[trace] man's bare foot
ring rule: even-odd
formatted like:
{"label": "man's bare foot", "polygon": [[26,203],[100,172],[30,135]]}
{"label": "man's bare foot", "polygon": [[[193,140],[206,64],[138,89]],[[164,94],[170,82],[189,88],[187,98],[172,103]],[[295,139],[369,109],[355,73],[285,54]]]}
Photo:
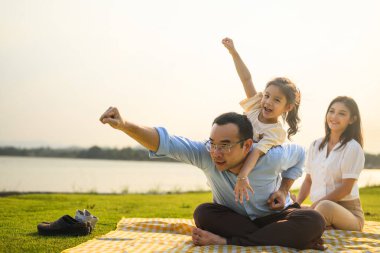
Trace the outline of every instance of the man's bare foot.
{"label": "man's bare foot", "polygon": [[192,239],[194,244],[198,246],[215,245],[226,245],[227,243],[226,239],[220,236],[204,230],[198,228],[194,228],[192,232]]}
{"label": "man's bare foot", "polygon": [[324,246],[324,241],[321,237],[319,238],[318,238],[310,242],[305,248],[306,249],[313,249],[323,251],[327,249],[328,248]]}

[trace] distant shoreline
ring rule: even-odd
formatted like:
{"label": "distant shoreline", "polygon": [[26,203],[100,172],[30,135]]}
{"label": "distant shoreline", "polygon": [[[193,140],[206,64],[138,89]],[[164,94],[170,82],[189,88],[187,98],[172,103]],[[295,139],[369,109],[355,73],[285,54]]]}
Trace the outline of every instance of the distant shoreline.
{"label": "distant shoreline", "polygon": [[49,147],[31,148],[18,148],[9,146],[11,147],[0,147],[0,156],[25,157],[57,158],[87,159],[110,160],[144,161],[155,161],[178,162],[170,158],[165,157],[160,159],[150,159],[148,150],[140,148],[131,148],[129,147],[120,149],[114,148],[101,148],[97,146],[94,146],[87,149],[83,148],[72,148],[54,149]]}
{"label": "distant shoreline", "polygon": [[[0,190],[0,197],[4,197],[22,195],[44,194],[53,195],[99,195],[112,196],[117,195],[115,196],[124,195],[175,195],[188,194],[207,193],[211,193],[211,190],[200,190],[198,191],[189,191],[173,192],[169,191],[165,192],[159,192],[151,193],[153,192],[141,193],[137,193],[139,192],[133,193],[107,193],[85,192],[60,192],[38,191],[28,191],[24,192],[14,191],[7,191],[1,192]],[[379,185],[374,185],[362,187],[359,189],[365,189],[376,188],[380,187],[380,183]],[[297,192],[300,190],[298,189],[292,189],[291,192]]]}
{"label": "distant shoreline", "polygon": [[165,192],[159,192],[151,193],[153,192],[141,193],[137,193],[139,192],[133,193],[134,192],[128,193],[107,193],[85,192],[63,192],[33,191],[20,192],[18,191],[7,191],[1,192],[0,190],[0,197],[14,196],[21,195],[41,194],[58,195],[62,195],[60,194],[67,195],[65,194],[72,195],[124,195],[172,195],[184,194],[205,193],[211,193],[211,190],[203,190],[205,191],[199,190],[201,191],[189,191],[173,192],[169,191]]}
{"label": "distant shoreline", "polygon": [[[168,157],[156,158],[150,158],[147,150],[141,149],[135,149],[127,148],[128,151],[122,151],[126,149],[117,150],[118,155],[109,155],[105,150],[104,155],[96,156],[93,151],[76,151],[73,153],[64,153],[60,155],[56,154],[62,150],[55,150],[58,152],[56,153],[47,154],[42,151],[51,150],[53,149],[48,148],[40,150],[41,153],[35,153],[31,151],[23,154],[18,153],[16,154],[8,151],[4,152],[4,147],[0,147],[0,157],[15,157],[38,158],[52,158],[75,159],[102,160],[115,161],[129,161],[156,162],[168,162],[181,163],[173,159]],[[375,155],[366,153],[365,156],[365,169],[380,169],[380,154]],[[127,155],[123,155],[123,153],[130,153]],[[132,152],[129,150],[134,150]]]}

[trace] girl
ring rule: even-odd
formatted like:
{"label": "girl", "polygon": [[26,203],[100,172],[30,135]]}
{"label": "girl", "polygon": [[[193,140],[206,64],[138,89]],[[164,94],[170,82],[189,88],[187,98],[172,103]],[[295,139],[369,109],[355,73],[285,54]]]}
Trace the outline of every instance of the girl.
{"label": "girl", "polygon": [[245,90],[247,98],[240,103],[253,126],[254,135],[253,140],[258,142],[246,160],[242,168],[237,177],[237,183],[234,190],[235,194],[235,200],[243,204],[244,196],[249,200],[249,195],[248,190],[254,192],[247,177],[249,173],[253,170],[259,158],[268,151],[271,147],[283,144],[286,139],[286,133],[279,119],[280,115],[285,119],[289,126],[287,132],[288,138],[297,133],[299,120],[298,112],[300,101],[300,93],[294,84],[288,78],[275,78],[267,84],[263,93],[257,93],[253,84],[250,73],[235,48],[232,40],[226,37],[222,42],[232,56],[237,71]]}
{"label": "girl", "polygon": [[310,198],[313,203],[310,207],[320,212],[325,219],[327,227],[336,229],[361,231],[364,224],[364,216],[360,201],[357,180],[364,166],[365,158],[363,148],[363,140],[361,130],[361,121],[358,106],[352,98],[341,96],[334,99],[330,104],[327,110],[325,118],[325,136],[313,142],[309,148],[306,166],[306,176],[300,190],[297,201],[300,205],[310,193]]}

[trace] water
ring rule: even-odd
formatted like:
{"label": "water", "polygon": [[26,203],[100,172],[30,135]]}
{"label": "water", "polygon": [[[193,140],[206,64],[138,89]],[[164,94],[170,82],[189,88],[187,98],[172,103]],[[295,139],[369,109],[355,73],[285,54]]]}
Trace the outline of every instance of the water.
{"label": "water", "polygon": [[[0,191],[41,192],[86,192],[109,193],[119,193],[123,192],[136,193],[177,191],[190,191],[209,190],[206,180],[206,178],[201,170],[193,166],[181,163],[122,161],[79,159],[51,158],[19,157],[12,157],[0,156]],[[380,170],[363,170],[359,179],[359,187],[380,184]],[[302,183],[303,177],[294,182],[293,188],[299,188]]]}
{"label": "water", "polygon": [[51,158],[17,157],[0,157],[0,191],[26,191],[71,192],[122,193],[122,191],[135,192],[143,192],[154,191],[158,192],[175,191],[208,190],[206,179],[201,170],[193,166],[179,163],[159,162],[122,161],[79,159]]}

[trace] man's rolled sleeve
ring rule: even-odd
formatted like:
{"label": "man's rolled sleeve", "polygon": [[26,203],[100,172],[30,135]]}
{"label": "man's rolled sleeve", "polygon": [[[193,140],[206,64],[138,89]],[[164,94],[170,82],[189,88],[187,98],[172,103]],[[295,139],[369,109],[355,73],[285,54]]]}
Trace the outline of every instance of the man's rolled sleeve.
{"label": "man's rolled sleeve", "polygon": [[193,141],[184,137],[172,135],[170,135],[165,128],[157,127],[156,129],[159,135],[159,146],[157,152],[149,151],[149,156],[152,158],[169,157],[181,162],[188,163],[200,168],[204,168],[207,163],[211,161],[210,156],[203,143],[198,141]]}
{"label": "man's rolled sleeve", "polygon": [[294,144],[287,144],[285,145],[284,146],[284,150],[282,162],[282,168],[283,172],[281,174],[283,178],[288,178],[294,180],[295,180],[301,176],[302,176],[304,163],[305,161],[305,149],[302,147],[298,145]]}
{"label": "man's rolled sleeve", "polygon": [[164,157],[168,155],[169,153],[169,135],[166,129],[161,127],[156,127],[155,129],[157,132],[159,136],[159,146],[157,151],[156,152],[149,150],[149,154],[150,158],[155,158]]}

